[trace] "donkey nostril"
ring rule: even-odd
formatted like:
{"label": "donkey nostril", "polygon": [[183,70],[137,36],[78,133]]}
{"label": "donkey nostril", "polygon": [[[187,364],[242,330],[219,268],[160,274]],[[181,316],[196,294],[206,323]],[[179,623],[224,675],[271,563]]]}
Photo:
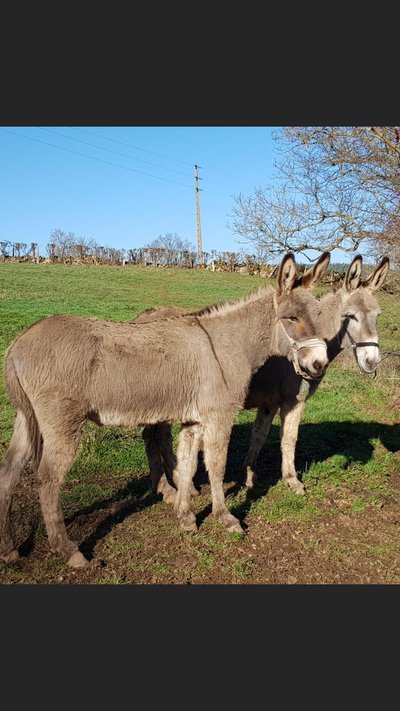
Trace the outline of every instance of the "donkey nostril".
{"label": "donkey nostril", "polygon": [[317,359],[313,362],[313,368],[317,371],[319,371],[323,369],[323,365],[321,361]]}

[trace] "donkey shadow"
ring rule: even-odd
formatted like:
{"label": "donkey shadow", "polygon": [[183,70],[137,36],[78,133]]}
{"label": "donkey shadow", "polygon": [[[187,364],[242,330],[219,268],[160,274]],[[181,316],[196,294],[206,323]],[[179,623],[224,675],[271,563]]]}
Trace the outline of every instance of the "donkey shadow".
{"label": "donkey shadow", "polygon": [[[300,480],[311,464],[325,461],[335,455],[341,455],[344,459],[342,466],[346,468],[354,462],[366,465],[371,459],[375,448],[372,440],[379,440],[389,452],[400,452],[400,423],[390,425],[377,422],[327,421],[326,422],[301,424],[295,452],[295,463],[297,474]],[[242,520],[250,510],[252,502],[265,496],[269,490],[281,480],[281,461],[279,426],[272,424],[269,436],[260,453],[256,464],[257,482],[252,490],[248,488],[245,501],[232,509],[232,513]],[[237,494],[244,484],[244,469],[243,464],[250,442],[252,424],[234,425],[229,449],[225,479],[232,483],[226,494]],[[205,470],[201,475],[204,482]]]}
{"label": "donkey shadow", "polygon": [[[159,502],[161,497],[152,491],[149,484],[151,480],[146,476],[132,478],[127,484],[112,493],[109,497],[102,499],[80,509],[69,516],[65,516],[65,526],[75,528],[75,538],[79,539],[80,525],[90,525],[90,519],[94,519],[94,527],[90,534],[83,539],[80,547],[84,555],[90,559],[93,555],[93,551],[97,543],[111,532],[115,526],[124,521],[127,517]],[[43,525],[41,514],[38,509],[31,517],[29,534],[18,548],[21,557],[27,557],[35,547],[35,535],[38,528]]]}
{"label": "donkey shadow", "polygon": [[[335,454],[345,456],[344,467],[356,461],[365,464],[372,458],[374,447],[373,440],[378,439],[389,452],[400,451],[400,424],[387,425],[377,422],[328,421],[317,423],[304,423],[300,426],[295,459],[297,473],[300,480],[311,463],[324,461]],[[74,528],[75,538],[79,538],[79,532],[84,524],[93,530],[80,541],[80,548],[85,556],[90,559],[98,542],[106,536],[129,516],[161,501],[162,497],[151,490],[149,476],[135,477],[108,497],[80,509],[65,519],[66,526]],[[232,512],[241,520],[243,527],[247,528],[245,520],[253,502],[265,496],[281,479],[281,460],[278,425],[272,424],[269,436],[260,453],[257,463],[258,482],[253,489],[247,489],[245,501],[232,508]],[[244,462],[250,442],[252,423],[233,425],[228,452],[225,480],[228,485],[224,496],[236,495],[244,485]],[[201,490],[209,482],[201,451],[194,481],[196,488]],[[34,547],[34,533],[37,523],[19,549],[22,556],[28,555]],[[195,516],[199,527],[212,510],[210,502]]]}

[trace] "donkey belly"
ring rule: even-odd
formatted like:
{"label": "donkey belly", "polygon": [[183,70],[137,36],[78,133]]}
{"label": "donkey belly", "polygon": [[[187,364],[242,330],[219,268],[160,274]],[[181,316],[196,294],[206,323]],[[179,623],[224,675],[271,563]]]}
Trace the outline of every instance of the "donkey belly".
{"label": "donkey belly", "polygon": [[197,403],[197,394],[195,389],[186,391],[181,387],[174,386],[170,379],[155,378],[151,382],[147,377],[128,378],[123,382],[115,376],[104,386],[100,388],[98,382],[92,392],[89,417],[99,424],[109,427],[134,427],[138,425],[155,424],[159,422],[197,422],[199,418]]}

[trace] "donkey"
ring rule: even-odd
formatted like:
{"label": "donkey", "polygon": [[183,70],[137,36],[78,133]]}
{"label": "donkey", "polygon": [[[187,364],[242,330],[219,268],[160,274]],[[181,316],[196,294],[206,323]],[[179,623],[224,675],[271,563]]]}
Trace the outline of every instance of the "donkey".
{"label": "donkey", "polygon": [[[273,418],[280,409],[281,423],[282,479],[297,494],[304,494],[304,485],[298,479],[295,467],[295,450],[300,422],[306,400],[315,393],[323,377],[308,381],[295,372],[289,360],[270,358],[252,377],[244,405],[245,410],[257,407],[257,415],[253,426],[250,445],[245,461],[247,487],[252,488],[256,481],[255,465],[260,451],[267,438]],[[348,267],[342,287],[335,292],[327,294],[320,299],[321,312],[319,332],[328,340],[328,357],[330,363],[343,351],[352,351],[361,370],[368,373],[375,371],[380,361],[376,324],[380,306],[371,294],[383,285],[389,268],[389,261],[386,256],[365,281],[361,281],[362,257],[357,255]],[[170,425],[160,424],[145,428],[143,435],[154,482],[158,483],[157,491],[162,493],[165,501],[174,501],[176,492],[162,473],[163,467],[169,475],[175,468]],[[160,308],[151,313],[145,312],[135,320],[145,320],[163,317],[167,314],[183,314],[182,310]],[[312,286],[316,282],[308,281],[308,287]],[[192,452],[193,466],[197,466]],[[175,469],[174,481],[179,477]],[[199,493],[193,486],[192,493]]]}
{"label": "donkey", "polygon": [[[372,293],[380,289],[386,278],[389,267],[389,259],[385,256],[365,281],[361,281],[362,258],[359,254],[353,260],[347,270],[342,287],[336,291],[324,295],[320,300],[321,309],[320,328],[328,342],[328,357],[330,363],[342,352],[352,352],[361,372],[374,373],[381,361],[377,331],[377,319],[380,312],[379,305]],[[255,465],[260,451],[268,436],[272,421],[279,408],[281,423],[282,480],[296,493],[302,495],[306,492],[303,483],[299,481],[295,467],[295,451],[300,423],[306,400],[315,393],[323,377],[303,385],[299,381],[299,377],[281,361],[277,372],[271,372],[268,363],[258,371],[252,380],[245,404],[245,408],[258,408],[248,452],[245,460],[246,476],[246,485],[251,489],[256,481]]]}
{"label": "donkey", "polygon": [[[31,458],[32,469],[37,472],[40,502],[51,550],[63,556],[71,567],[80,567],[88,563],[75,543],[68,538],[60,503],[60,487],[75,458],[85,421],[90,420],[100,425],[131,427],[167,422],[182,422],[182,431],[196,424],[199,429],[183,443],[193,440],[192,452],[197,451],[200,432],[203,439],[205,461],[211,485],[213,515],[231,531],[242,531],[240,523],[227,509],[222,486],[234,413],[243,406],[251,376],[271,355],[291,353],[295,368],[307,378],[321,377],[328,364],[326,343],[315,337],[320,305],[298,282],[294,255],[289,252],[281,261],[276,292],[270,287],[260,287],[258,291],[236,300],[204,309],[196,313],[155,322],[138,324],[93,320],[66,314],[55,315],[38,321],[18,336],[5,353],[4,376],[7,392],[17,411],[12,439],[0,467],[0,558],[8,562],[19,557],[11,534],[10,513],[13,492],[23,468]],[[190,480],[181,475],[175,508],[182,529],[196,530],[195,516],[190,509]]]}

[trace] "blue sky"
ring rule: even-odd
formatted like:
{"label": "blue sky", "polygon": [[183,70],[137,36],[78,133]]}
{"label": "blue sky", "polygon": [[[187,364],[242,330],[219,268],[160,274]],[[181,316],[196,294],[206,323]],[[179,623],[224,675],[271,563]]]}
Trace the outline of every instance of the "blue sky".
{"label": "blue sky", "polygon": [[[58,228],[80,237],[93,238],[98,244],[128,249],[144,246],[160,235],[171,232],[197,246],[194,176],[194,164],[198,163],[202,190],[200,198],[203,250],[208,252],[212,249],[237,251],[242,247],[251,254],[252,246],[243,244],[227,225],[234,203],[233,194],[251,194],[256,186],[268,184],[274,178],[272,127],[21,127],[3,126],[0,131],[0,240],[37,242],[43,255],[52,230]],[[332,261],[350,261],[343,252],[336,250],[332,255]]]}

